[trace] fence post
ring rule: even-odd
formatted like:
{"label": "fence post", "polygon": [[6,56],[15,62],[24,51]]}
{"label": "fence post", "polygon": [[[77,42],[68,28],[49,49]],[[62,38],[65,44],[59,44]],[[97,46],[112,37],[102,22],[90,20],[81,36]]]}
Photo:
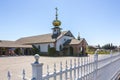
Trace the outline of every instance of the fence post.
{"label": "fence post", "polygon": [[97,54],[98,50],[98,48],[95,52],[94,57],[94,74],[93,72],[94,76],[94,80],[97,80],[97,74],[98,62],[98,52]]}
{"label": "fence post", "polygon": [[113,54],[112,53],[112,49],[110,52],[111,63],[112,61],[113,57],[112,59]]}
{"label": "fence post", "polygon": [[23,76],[23,80],[27,80],[25,78],[25,70],[23,68],[23,74],[22,72]]}
{"label": "fence post", "polygon": [[8,80],[11,80],[11,75],[9,71],[8,72],[7,77],[8,75]]}
{"label": "fence post", "polygon": [[60,62],[60,80],[64,80],[62,78],[62,62]]}
{"label": "fence post", "polygon": [[35,57],[35,62],[31,64],[32,66],[32,79],[30,80],[42,80],[42,71],[43,63],[39,63],[39,55],[37,54],[35,54],[34,59]]}

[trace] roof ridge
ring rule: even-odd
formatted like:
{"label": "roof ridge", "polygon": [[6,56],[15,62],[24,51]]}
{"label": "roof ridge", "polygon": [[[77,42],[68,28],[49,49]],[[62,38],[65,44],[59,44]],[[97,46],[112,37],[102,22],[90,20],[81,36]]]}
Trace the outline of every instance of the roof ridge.
{"label": "roof ridge", "polygon": [[[43,34],[31,36],[22,37],[16,40],[16,41],[20,39],[28,38],[41,36],[48,35],[52,35],[52,33],[46,33],[48,34]],[[69,32],[67,31],[63,31],[60,33],[65,32]]]}
{"label": "roof ridge", "polygon": [[16,40],[16,41],[20,39],[27,38],[35,37],[45,35],[52,34],[50,33],[46,33],[48,34],[43,34],[31,36],[22,37]]}

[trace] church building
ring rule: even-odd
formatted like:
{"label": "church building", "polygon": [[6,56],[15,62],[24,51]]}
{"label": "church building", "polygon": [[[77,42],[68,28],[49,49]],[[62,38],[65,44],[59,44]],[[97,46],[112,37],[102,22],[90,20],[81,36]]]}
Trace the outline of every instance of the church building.
{"label": "church building", "polygon": [[[25,45],[29,46],[28,45],[32,46],[32,45],[36,46],[39,49],[42,54],[48,54],[48,49],[51,48],[55,48],[56,52],[56,54],[63,55],[80,55],[78,54],[82,53],[84,54],[86,50],[87,45],[88,45],[86,40],[85,39],[80,37],[80,33],[78,36],[78,39],[75,38],[71,32],[72,31],[62,31],[62,30],[61,26],[60,28],[61,22],[58,18],[58,10],[56,7],[56,12],[55,19],[52,24],[53,24],[52,32],[48,34],[44,34],[35,36],[25,37],[19,39],[14,42],[17,46],[17,44],[22,45],[26,46]],[[24,47],[21,49],[24,50]],[[27,47],[30,48],[32,47]]]}
{"label": "church building", "polygon": [[68,55],[78,55],[80,52],[85,53],[86,47],[88,45],[85,39],[84,38],[80,38],[80,35],[78,35],[78,39],[75,38],[71,32],[72,31],[60,31],[63,29],[59,26],[61,25],[61,21],[59,20],[58,19],[58,12],[57,14],[58,9],[56,7],[56,11],[55,20],[53,20],[53,23],[52,23],[54,27],[52,29],[52,33],[40,35],[28,37],[21,38],[16,41],[16,42],[20,43],[24,45],[34,45],[41,50],[40,51],[40,52],[46,54],[44,53],[48,53],[48,48],[52,48],[54,47],[59,54]]}

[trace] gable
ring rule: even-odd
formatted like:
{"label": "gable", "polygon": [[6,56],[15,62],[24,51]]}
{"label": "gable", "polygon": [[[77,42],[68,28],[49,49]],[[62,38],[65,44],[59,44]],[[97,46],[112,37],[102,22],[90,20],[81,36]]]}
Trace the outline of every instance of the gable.
{"label": "gable", "polygon": [[74,39],[67,40],[63,45],[65,46],[66,45],[77,45],[83,43],[81,44],[87,45],[88,45],[88,44],[84,38],[79,39],[81,40],[76,39],[72,38]]}
{"label": "gable", "polygon": [[71,32],[69,31],[64,31],[57,37],[57,41],[58,40],[65,36],[75,38]]}
{"label": "gable", "polygon": [[73,34],[69,31],[64,35],[66,36],[73,37],[74,38]]}

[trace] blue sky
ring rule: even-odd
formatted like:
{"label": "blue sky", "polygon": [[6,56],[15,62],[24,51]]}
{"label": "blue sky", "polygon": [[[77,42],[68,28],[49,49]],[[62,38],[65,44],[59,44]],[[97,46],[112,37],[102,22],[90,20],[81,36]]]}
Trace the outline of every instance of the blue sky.
{"label": "blue sky", "polygon": [[62,23],[61,27],[63,30],[64,31],[69,30],[73,33],[76,38],[78,34],[79,31],[81,36],[81,37],[86,39],[87,40],[89,45],[99,45],[97,44],[103,45],[107,43],[112,43],[116,45],[120,45],[120,0],[0,0],[0,40],[15,40],[21,37],[23,37],[37,35],[43,34],[50,33],[52,32],[51,28],[53,27],[52,22],[55,18],[55,8],[58,7],[58,15],[59,21],[60,19]]}

